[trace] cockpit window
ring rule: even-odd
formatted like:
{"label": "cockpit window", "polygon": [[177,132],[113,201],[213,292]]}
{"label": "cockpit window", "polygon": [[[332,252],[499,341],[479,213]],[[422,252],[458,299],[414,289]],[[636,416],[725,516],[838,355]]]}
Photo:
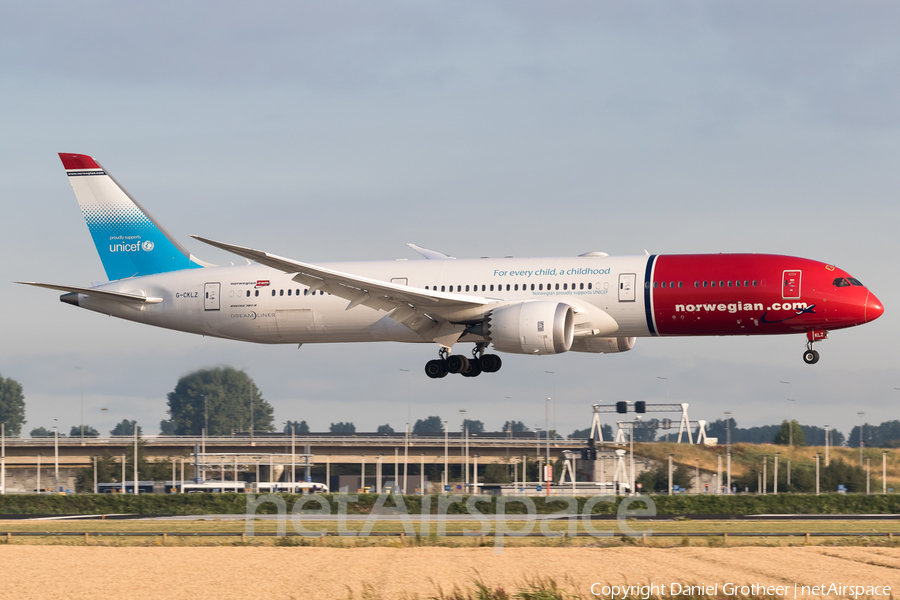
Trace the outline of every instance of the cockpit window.
{"label": "cockpit window", "polygon": [[848,287],[850,286],[850,282],[845,278],[841,277],[842,278],[836,278],[832,284],[836,287]]}
{"label": "cockpit window", "polygon": [[848,278],[848,280],[853,286],[857,286],[864,287],[862,283],[858,280],[854,278]]}

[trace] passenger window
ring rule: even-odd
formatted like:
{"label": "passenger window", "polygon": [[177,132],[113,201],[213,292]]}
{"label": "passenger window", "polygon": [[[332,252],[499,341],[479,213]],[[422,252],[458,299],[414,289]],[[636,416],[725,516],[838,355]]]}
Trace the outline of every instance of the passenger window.
{"label": "passenger window", "polygon": [[749,287],[749,282],[748,280],[744,280],[743,284],[744,286],[745,287]]}
{"label": "passenger window", "polygon": [[728,288],[729,287],[732,287],[732,282],[730,279],[727,283]]}
{"label": "passenger window", "polygon": [[659,287],[659,282],[654,282],[653,286],[655,290],[656,289]]}
{"label": "passenger window", "polygon": [[462,291],[462,287],[461,285],[457,285],[457,292],[461,292]]}
{"label": "passenger window", "polygon": [[466,285],[465,290],[467,292],[471,291],[470,290],[469,285]]}
{"label": "passenger window", "polygon": [[490,286],[489,291],[493,292],[494,290],[494,284],[490,284]]}
{"label": "passenger window", "polygon": [[565,282],[563,285],[563,289],[565,290],[569,289],[567,287],[567,285]]}
{"label": "passenger window", "polygon": [[579,289],[582,290],[584,289],[584,284],[582,283],[580,284],[579,285]]}
{"label": "passenger window", "polygon": [[663,288],[663,290],[666,286],[666,282],[661,282],[661,288]]}
{"label": "passenger window", "polygon": [[287,295],[290,296],[292,295],[292,290],[290,289],[287,290]]}
{"label": "passenger window", "polygon": [[538,288],[541,292],[543,289],[543,284],[539,284],[538,287]]}
{"label": "passenger window", "polygon": [[273,289],[272,291],[272,295],[273,297],[276,296],[276,290]]}
{"label": "passenger window", "polygon": [[702,284],[704,288],[708,287],[708,282],[704,280]]}
{"label": "passenger window", "polygon": [[445,286],[442,285],[441,287],[441,291],[444,292],[445,290]]}
{"label": "passenger window", "polygon": [[757,287],[757,280],[753,280],[752,282],[752,286],[755,287]]}
{"label": "passenger window", "polygon": [[506,291],[510,291],[511,287],[510,284],[507,284],[506,287]]}
{"label": "passenger window", "polygon": [[486,286],[483,284],[482,283],[481,290],[482,292],[486,291]]}
{"label": "passenger window", "polygon": [[555,289],[558,290],[559,290],[559,285],[557,282],[555,285]]}
{"label": "passenger window", "polygon": [[532,283],[531,286],[531,291],[534,291],[535,289],[535,284]]}
{"label": "passenger window", "polygon": [[517,285],[516,283],[514,286],[514,291],[518,291],[519,287],[518,283]]}
{"label": "passenger window", "polygon": [[683,287],[683,282],[679,281],[678,283],[678,287],[681,288]]}
{"label": "passenger window", "polygon": [[714,288],[716,287],[716,283],[715,281],[711,281],[710,283],[710,287]]}
{"label": "passenger window", "polygon": [[592,283],[588,283],[588,290],[591,290],[592,288]]}
{"label": "passenger window", "polygon": [[735,281],[735,287],[741,287],[741,282],[742,281],[739,280]]}
{"label": "passenger window", "polygon": [[695,281],[694,283],[694,287],[697,288],[699,287],[699,281]]}
{"label": "passenger window", "polygon": [[255,294],[254,294],[257,298],[259,295],[259,290],[257,290],[259,289],[255,290]]}

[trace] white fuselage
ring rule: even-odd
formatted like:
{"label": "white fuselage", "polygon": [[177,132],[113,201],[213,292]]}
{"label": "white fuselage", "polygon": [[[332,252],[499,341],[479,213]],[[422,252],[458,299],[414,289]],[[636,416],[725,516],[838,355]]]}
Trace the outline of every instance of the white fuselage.
{"label": "white fuselage", "polygon": [[[191,269],[114,281],[99,289],[138,294],[162,300],[154,303],[129,304],[87,295],[79,295],[79,307],[154,326],[210,336],[262,343],[320,343],[380,341],[425,342],[415,332],[391,319],[387,312],[362,305],[348,309],[348,300],[319,291],[311,295],[307,287],[292,280],[292,275],[259,264]],[[484,311],[507,303],[531,300],[561,300],[573,306],[579,314],[578,328],[595,336],[641,337],[650,335],[645,309],[644,281],[648,256],[589,257],[370,261],[326,264],[331,269],[417,288],[491,299]],[[463,337],[460,341],[479,341]]]}

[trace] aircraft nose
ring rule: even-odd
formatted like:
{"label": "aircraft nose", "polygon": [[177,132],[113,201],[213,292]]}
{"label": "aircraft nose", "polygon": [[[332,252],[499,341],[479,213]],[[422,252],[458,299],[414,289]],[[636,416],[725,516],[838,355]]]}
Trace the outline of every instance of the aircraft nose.
{"label": "aircraft nose", "polygon": [[870,292],[867,297],[865,309],[865,322],[870,322],[880,317],[884,312],[884,307],[878,298]]}

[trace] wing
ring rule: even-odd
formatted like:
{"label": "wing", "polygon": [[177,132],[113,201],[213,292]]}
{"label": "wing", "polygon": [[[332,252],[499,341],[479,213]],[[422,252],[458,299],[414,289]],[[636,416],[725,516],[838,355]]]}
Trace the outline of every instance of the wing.
{"label": "wing", "polygon": [[192,237],[207,244],[230,252],[288,274],[293,274],[293,280],[307,286],[313,291],[320,290],[348,300],[347,311],[361,304],[377,310],[390,311],[391,318],[405,325],[423,337],[443,343],[443,339],[458,338],[465,327],[448,322],[451,317],[460,318],[467,314],[482,314],[483,306],[495,302],[485,297],[457,294],[449,294],[401,285],[342,272],[285,258],[262,251],[207,239],[193,234]]}

